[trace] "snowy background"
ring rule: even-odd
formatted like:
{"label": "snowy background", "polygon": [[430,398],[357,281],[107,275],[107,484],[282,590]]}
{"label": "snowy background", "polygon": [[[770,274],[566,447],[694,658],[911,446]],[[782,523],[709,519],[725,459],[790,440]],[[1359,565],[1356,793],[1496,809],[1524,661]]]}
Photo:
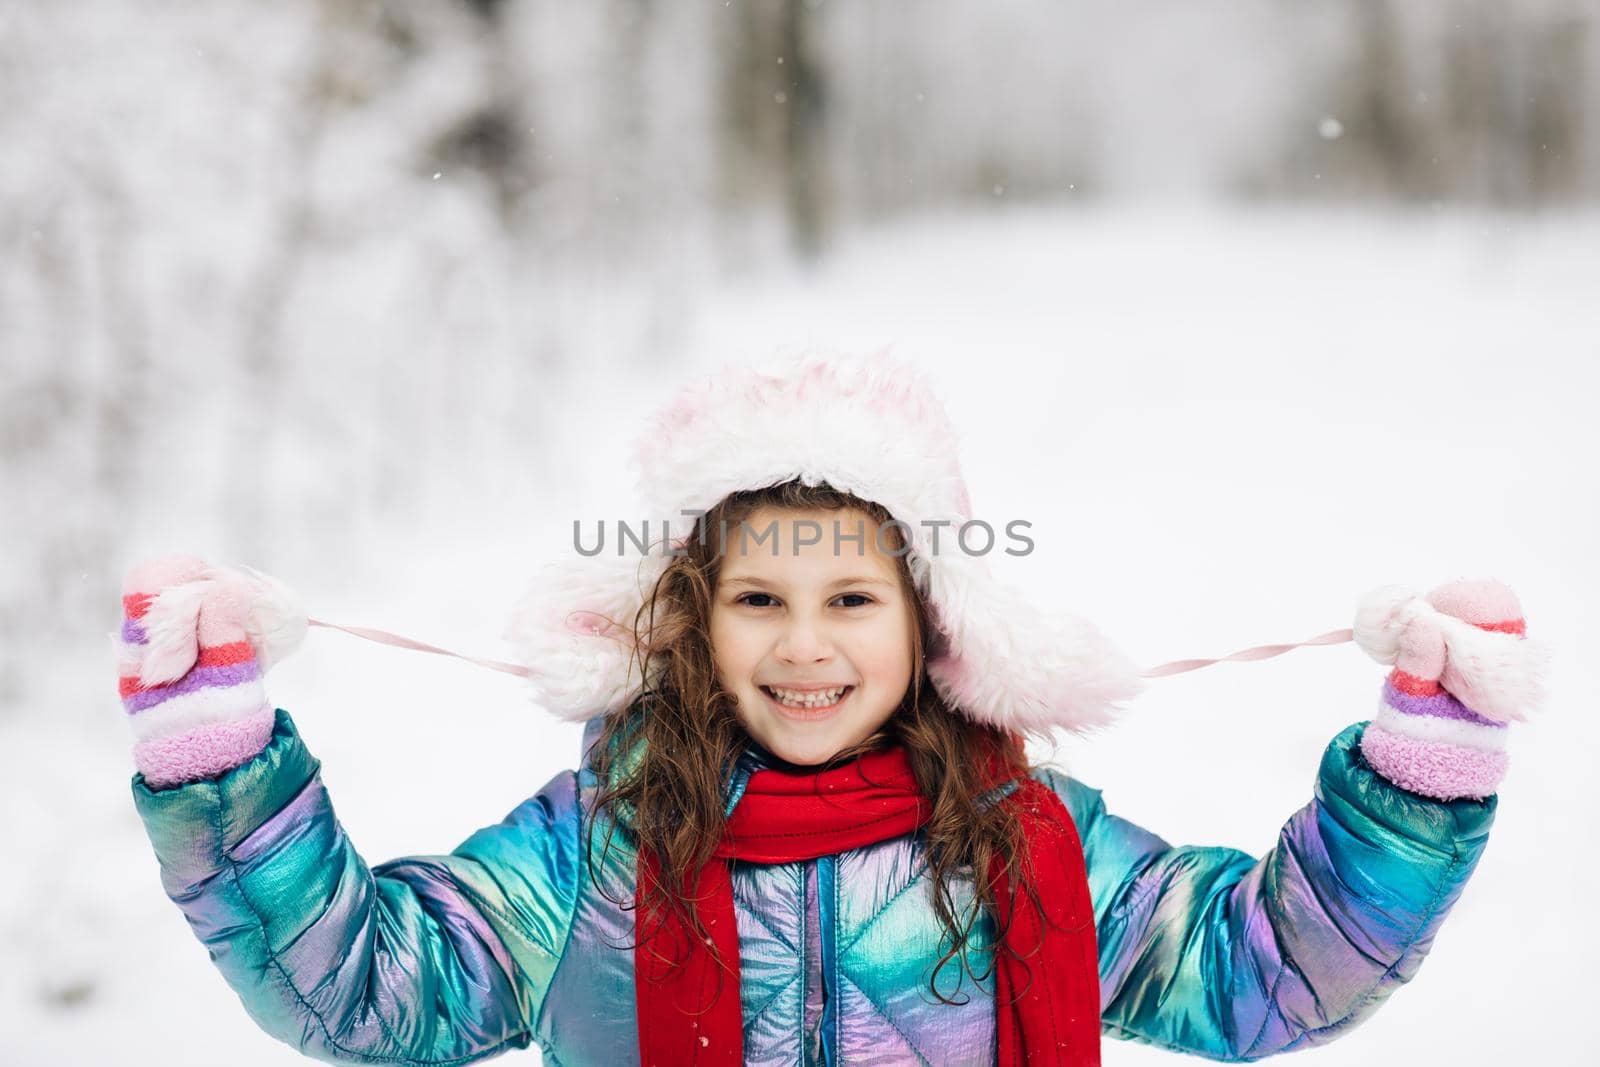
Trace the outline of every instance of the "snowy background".
{"label": "snowy background", "polygon": [[[1600,750],[1592,640],[1600,526],[1594,478],[1600,307],[1600,18],[1582,3],[993,2],[412,2],[99,0],[49,5],[0,1],[0,806],[12,873],[0,882],[0,1063],[289,1064],[299,1057],[257,1031],[169,901],[128,795],[131,760],[108,647],[122,571],[145,556],[181,551],[252,564],[296,586],[312,613],[498,658],[501,624],[532,561],[569,548],[571,523],[631,513],[624,453],[637,419],[689,377],[805,344],[896,348],[926,364],[964,430],[965,464],[980,516],[1033,521],[1036,552],[994,566],[1035,595],[1081,611],[1147,664],[1305,637],[1349,624],[1356,597],[1375,584],[1493,575],[1511,583],[1558,657],[1546,714],[1519,728],[1491,847],[1416,979],[1361,1028],[1296,1063],[1580,1063],[1599,943],[1592,775]],[[368,861],[448,850],[576,760],[579,731],[529,706],[512,678],[318,630],[268,681],[313,748],[346,827]],[[1264,850],[1309,791],[1326,740],[1374,710],[1383,669],[1346,644],[1156,681],[1120,729],[1056,753],[1117,812],[1180,842]],[[1107,1066],[1175,1062],[1168,1054],[1108,1041]]]}

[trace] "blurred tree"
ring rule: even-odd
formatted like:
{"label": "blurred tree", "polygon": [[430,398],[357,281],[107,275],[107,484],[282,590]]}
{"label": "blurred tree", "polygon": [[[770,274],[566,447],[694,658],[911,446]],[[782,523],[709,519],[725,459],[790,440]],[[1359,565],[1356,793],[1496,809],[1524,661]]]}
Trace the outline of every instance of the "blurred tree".
{"label": "blurred tree", "polygon": [[1585,149],[1586,104],[1591,96],[1589,56],[1593,47],[1589,21],[1574,11],[1531,30],[1530,39],[1532,54],[1528,69],[1521,142],[1511,149],[1527,161],[1529,198],[1534,203],[1577,202],[1585,192],[1582,163]]}
{"label": "blurred tree", "polygon": [[510,231],[517,227],[523,200],[533,183],[525,89],[516,75],[517,59],[513,29],[508,23],[511,0],[466,0],[467,6],[481,24],[475,43],[483,73],[483,99],[440,130],[425,149],[427,170],[466,170],[482,175],[494,191],[497,208],[503,224]]}
{"label": "blurred tree", "polygon": [[826,144],[826,102],[821,65],[815,53],[815,9],[821,5],[813,0],[784,0],[781,6],[779,52],[785,107],[778,112],[783,116],[785,135],[785,183],[791,236],[796,252],[812,260],[821,255],[827,234],[829,201]]}
{"label": "blurred tree", "polygon": [[1355,7],[1358,53],[1350,106],[1340,112],[1348,115],[1349,144],[1363,143],[1374,166],[1373,185],[1388,188],[1405,198],[1421,198],[1434,195],[1435,174],[1418,160],[1428,160],[1432,150],[1421,135],[1425,132],[1412,127],[1408,105],[1411,99],[1404,41],[1390,0],[1357,0]]}
{"label": "blurred tree", "polygon": [[832,222],[832,198],[828,160],[827,97],[818,41],[822,4],[816,0],[755,0],[736,6],[722,44],[722,136],[718,142],[721,163],[722,197],[729,208],[759,210],[777,200],[785,220],[791,248],[804,259],[815,259],[827,248]]}
{"label": "blurred tree", "polygon": [[1544,0],[1518,9],[1484,0],[1421,7],[1388,0],[1350,0],[1347,58],[1329,65],[1322,91],[1340,121],[1338,135],[1310,153],[1290,139],[1283,190],[1293,196],[1325,190],[1368,198],[1434,202],[1455,201],[1527,209],[1593,197],[1600,189],[1584,167],[1595,132],[1587,129],[1588,69],[1592,64],[1591,16],[1570,0]]}

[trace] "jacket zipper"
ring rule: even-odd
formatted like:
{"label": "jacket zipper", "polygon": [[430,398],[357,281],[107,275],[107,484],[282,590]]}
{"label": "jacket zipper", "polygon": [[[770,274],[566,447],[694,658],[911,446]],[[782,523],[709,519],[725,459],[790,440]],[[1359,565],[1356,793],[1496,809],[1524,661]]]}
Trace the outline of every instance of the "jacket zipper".
{"label": "jacket zipper", "polygon": [[817,859],[818,909],[821,951],[820,970],[824,1000],[823,1016],[821,1026],[824,1067],[838,1067],[838,990],[836,948],[837,894],[837,856],[829,855]]}

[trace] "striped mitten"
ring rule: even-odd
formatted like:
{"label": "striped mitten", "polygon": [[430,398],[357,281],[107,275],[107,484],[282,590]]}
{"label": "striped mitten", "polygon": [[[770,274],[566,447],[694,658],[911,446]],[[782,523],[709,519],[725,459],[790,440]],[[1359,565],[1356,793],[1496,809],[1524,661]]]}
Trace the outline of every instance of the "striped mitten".
{"label": "striped mitten", "polygon": [[119,654],[119,690],[135,736],[134,761],[149,787],[158,789],[218,775],[250,759],[264,748],[272,733],[276,710],[266,699],[260,677],[268,665],[292,651],[304,636],[306,619],[282,584],[255,572],[211,564],[193,557],[177,557],[141,563],[126,574],[123,589],[123,625],[115,641]]}
{"label": "striped mitten", "polygon": [[1354,629],[1356,641],[1377,661],[1394,665],[1383,687],[1378,715],[1364,730],[1360,751],[1374,770],[1403,789],[1438,799],[1482,798],[1494,793],[1507,769],[1509,721],[1522,720],[1543,700],[1542,676],[1547,652],[1542,644],[1526,641],[1522,607],[1511,589],[1498,581],[1451,581],[1422,597],[1399,587],[1384,587],[1363,598]]}

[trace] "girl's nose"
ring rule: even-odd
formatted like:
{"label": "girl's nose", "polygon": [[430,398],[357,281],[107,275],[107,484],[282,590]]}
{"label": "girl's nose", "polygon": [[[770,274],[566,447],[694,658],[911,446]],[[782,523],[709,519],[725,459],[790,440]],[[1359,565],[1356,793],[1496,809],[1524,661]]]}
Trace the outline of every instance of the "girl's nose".
{"label": "girl's nose", "polygon": [[797,618],[786,627],[775,649],[775,654],[780,660],[790,663],[811,663],[825,660],[831,657],[832,652],[831,643],[821,628],[811,621]]}

